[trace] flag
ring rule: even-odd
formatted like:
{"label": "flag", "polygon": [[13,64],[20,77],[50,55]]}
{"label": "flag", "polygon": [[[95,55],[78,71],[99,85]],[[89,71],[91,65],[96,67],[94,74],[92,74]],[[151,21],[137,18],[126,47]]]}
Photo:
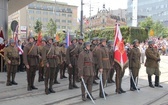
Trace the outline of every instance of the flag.
{"label": "flag", "polygon": [[40,31],[37,38],[37,46],[40,46],[42,41],[42,36]]}
{"label": "flag", "polygon": [[59,35],[57,33],[55,39],[57,40],[55,41],[60,41]]}
{"label": "flag", "polygon": [[15,37],[14,38],[16,46],[17,47],[19,52],[22,54],[23,54],[23,50],[21,48],[20,46],[19,48],[18,39],[19,41],[18,37],[18,33],[19,25],[17,25],[15,31]]}
{"label": "flag", "polygon": [[3,56],[4,52],[3,49],[5,46],[3,33],[2,29],[1,28],[0,35],[0,54],[2,54]]}
{"label": "flag", "polygon": [[70,34],[68,30],[66,37],[66,43],[67,43],[66,47],[67,47],[71,44],[70,39]]}
{"label": "flag", "polygon": [[115,29],[115,33],[114,48],[114,61],[120,65],[122,69],[123,69],[123,68],[128,61],[127,53],[125,49],[124,43],[122,37],[122,36],[119,25],[117,24]]}

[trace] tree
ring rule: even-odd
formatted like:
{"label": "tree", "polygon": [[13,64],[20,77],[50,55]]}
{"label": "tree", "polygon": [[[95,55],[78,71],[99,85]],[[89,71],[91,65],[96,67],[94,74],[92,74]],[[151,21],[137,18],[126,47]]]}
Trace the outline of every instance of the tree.
{"label": "tree", "polygon": [[148,29],[148,31],[149,33],[151,29],[152,30],[154,31],[154,36],[161,36],[165,33],[166,29],[163,24],[159,21],[153,21],[151,17],[147,17],[144,21],[140,22],[140,27]]}
{"label": "tree", "polygon": [[36,24],[34,27],[35,32],[38,34],[41,32],[42,28],[42,22],[38,20],[37,19]]}
{"label": "tree", "polygon": [[52,37],[54,37],[54,34],[56,34],[56,30],[57,26],[56,28],[56,22],[53,21],[53,19],[50,19],[47,25],[47,34]]}

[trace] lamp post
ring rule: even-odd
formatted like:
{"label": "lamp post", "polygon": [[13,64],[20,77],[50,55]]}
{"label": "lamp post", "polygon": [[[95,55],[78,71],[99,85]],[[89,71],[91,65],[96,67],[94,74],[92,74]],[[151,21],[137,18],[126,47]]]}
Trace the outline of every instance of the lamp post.
{"label": "lamp post", "polygon": [[80,28],[80,34],[83,38],[83,0],[81,0],[81,15]]}

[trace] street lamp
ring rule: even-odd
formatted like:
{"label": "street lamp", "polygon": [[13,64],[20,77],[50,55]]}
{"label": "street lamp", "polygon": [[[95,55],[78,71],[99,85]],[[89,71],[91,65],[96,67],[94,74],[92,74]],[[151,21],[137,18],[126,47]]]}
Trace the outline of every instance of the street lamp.
{"label": "street lamp", "polygon": [[83,0],[81,0],[81,15],[80,28],[80,34],[83,38],[83,33],[82,35],[83,31]]}

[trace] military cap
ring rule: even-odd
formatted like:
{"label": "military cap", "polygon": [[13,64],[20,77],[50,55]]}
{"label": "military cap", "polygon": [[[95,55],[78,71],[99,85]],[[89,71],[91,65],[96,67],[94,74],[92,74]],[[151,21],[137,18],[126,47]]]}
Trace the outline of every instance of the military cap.
{"label": "military cap", "polygon": [[136,43],[139,42],[136,38],[133,42],[134,45]]}
{"label": "military cap", "polygon": [[30,38],[34,38],[35,41],[35,38],[31,33],[28,37],[28,41]]}
{"label": "military cap", "polygon": [[85,47],[89,45],[91,45],[91,43],[89,42],[85,42],[84,44],[84,48]]}
{"label": "military cap", "polygon": [[71,42],[74,40],[78,40],[76,39],[78,38],[74,37],[72,39],[71,37]]}
{"label": "military cap", "polygon": [[100,42],[106,41],[106,38],[102,38],[101,37]]}
{"label": "military cap", "polygon": [[98,37],[96,37],[97,42],[99,40],[101,39]]}
{"label": "military cap", "polygon": [[113,44],[114,43],[113,40],[108,40],[107,44],[108,43],[109,44]]}
{"label": "military cap", "polygon": [[53,40],[53,38],[49,36],[47,37],[47,41],[52,40]]}
{"label": "military cap", "polygon": [[83,40],[84,39],[81,35],[78,39],[79,40]]}
{"label": "military cap", "polygon": [[155,44],[155,42],[153,40],[149,40],[148,43],[148,45]]}
{"label": "military cap", "polygon": [[9,42],[9,44],[14,43],[15,43],[15,40],[14,39],[10,39]]}
{"label": "military cap", "polygon": [[41,38],[43,39],[41,40],[46,42],[47,41],[46,38]]}

